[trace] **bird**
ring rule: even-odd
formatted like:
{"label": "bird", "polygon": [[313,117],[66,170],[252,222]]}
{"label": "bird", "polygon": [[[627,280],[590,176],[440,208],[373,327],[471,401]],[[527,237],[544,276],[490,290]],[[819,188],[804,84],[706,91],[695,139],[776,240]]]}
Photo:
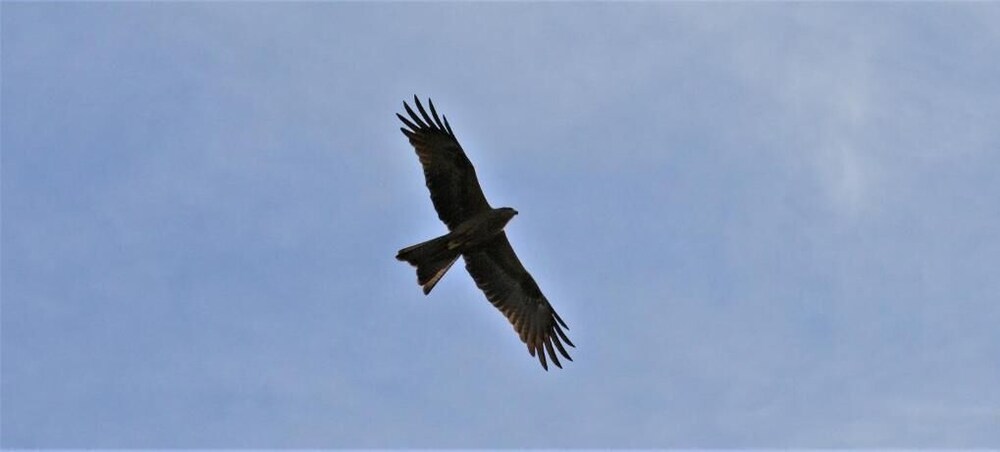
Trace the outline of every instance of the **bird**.
{"label": "bird", "polygon": [[414,102],[419,115],[404,101],[403,106],[408,116],[397,113],[404,126],[399,128],[415,150],[421,164],[432,203],[440,219],[450,231],[439,237],[401,249],[395,258],[416,267],[417,281],[427,296],[460,256],[464,260],[466,269],[489,302],[506,317],[532,356],[536,356],[543,368],[548,371],[547,359],[561,369],[560,356],[573,361],[563,344],[576,348],[564,331],[570,329],[544,296],[533,277],[524,267],[515,253],[504,231],[505,226],[519,212],[509,207],[493,208],[486,199],[473,166],[451,128],[445,115],[439,117],[432,101],[428,98],[429,114],[415,94]]}

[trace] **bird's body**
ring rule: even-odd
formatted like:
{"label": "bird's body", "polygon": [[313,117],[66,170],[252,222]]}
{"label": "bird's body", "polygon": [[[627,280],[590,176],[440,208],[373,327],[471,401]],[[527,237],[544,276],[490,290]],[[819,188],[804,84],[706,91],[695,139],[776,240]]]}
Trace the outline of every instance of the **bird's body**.
{"label": "bird's body", "polygon": [[561,342],[574,346],[561,328],[568,328],[548,302],[531,276],[519,261],[502,229],[518,212],[508,207],[494,209],[488,203],[479,185],[473,166],[458,143],[446,119],[441,120],[430,102],[430,116],[415,96],[415,103],[420,116],[404,103],[409,119],[396,114],[408,128],[401,128],[418,154],[434,206],[440,218],[448,227],[449,234],[400,250],[396,258],[416,266],[418,281],[427,295],[459,257],[463,257],[468,271],[489,301],[507,317],[532,355],[537,357],[547,371],[547,355],[557,367],[561,367],[556,350],[567,359],[572,360]]}
{"label": "bird's body", "polygon": [[514,209],[506,207],[498,209],[492,209],[480,212],[458,225],[449,233],[434,239],[402,249],[395,257],[399,260],[406,261],[418,267],[418,282],[423,288],[425,294],[429,294],[432,289],[459,256],[475,252],[481,247],[502,234],[505,226],[517,213]]}

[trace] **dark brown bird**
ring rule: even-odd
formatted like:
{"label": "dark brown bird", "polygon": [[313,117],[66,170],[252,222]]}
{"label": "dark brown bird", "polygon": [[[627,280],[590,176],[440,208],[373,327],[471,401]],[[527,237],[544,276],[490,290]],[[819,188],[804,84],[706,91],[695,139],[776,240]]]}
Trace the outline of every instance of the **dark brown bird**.
{"label": "dark brown bird", "polygon": [[415,149],[421,163],[433,204],[441,221],[446,224],[450,232],[440,237],[400,250],[396,258],[415,266],[419,285],[427,295],[459,257],[464,257],[467,270],[489,301],[507,317],[532,356],[537,356],[543,368],[548,370],[547,355],[556,366],[562,368],[556,350],[565,358],[572,361],[562,342],[574,347],[562,328],[569,329],[549,303],[530,274],[524,269],[502,229],[518,212],[510,207],[492,208],[485,198],[472,165],[456,138],[446,118],[437,114],[433,104],[429,100],[429,115],[415,95],[414,100],[419,116],[404,101],[404,106],[409,118],[396,114],[406,127],[400,129]]}

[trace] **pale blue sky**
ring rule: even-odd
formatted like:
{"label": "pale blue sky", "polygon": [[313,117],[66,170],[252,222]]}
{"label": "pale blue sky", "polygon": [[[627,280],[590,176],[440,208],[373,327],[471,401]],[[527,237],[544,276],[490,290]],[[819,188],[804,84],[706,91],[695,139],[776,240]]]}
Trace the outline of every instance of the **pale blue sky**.
{"label": "pale blue sky", "polygon": [[[2,446],[7,447],[685,447],[1000,446],[1000,176],[1000,4],[784,4],[134,3],[2,3]],[[467,150],[491,203],[521,211],[507,231],[517,252],[568,324],[576,361],[545,373],[460,266],[454,267],[428,298],[422,295],[410,267],[393,259],[396,249],[444,233],[429,201],[418,163],[394,115],[413,94],[432,97]]]}

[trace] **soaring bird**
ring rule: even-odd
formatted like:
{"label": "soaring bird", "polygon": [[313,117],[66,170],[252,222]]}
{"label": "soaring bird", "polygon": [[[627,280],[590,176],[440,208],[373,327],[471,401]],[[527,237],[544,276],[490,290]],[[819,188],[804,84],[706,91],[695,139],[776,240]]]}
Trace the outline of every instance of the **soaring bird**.
{"label": "soaring bird", "polygon": [[475,170],[455,136],[445,116],[439,117],[432,102],[428,100],[430,115],[417,98],[413,97],[419,116],[405,101],[403,105],[409,118],[396,114],[406,127],[400,129],[414,148],[421,164],[434,208],[449,230],[447,234],[400,250],[395,258],[415,266],[418,282],[426,296],[459,257],[463,257],[467,270],[486,297],[510,322],[531,355],[536,356],[544,369],[548,370],[547,357],[561,369],[558,353],[572,361],[563,344],[575,347],[562,328],[569,328],[555,311],[518,258],[504,232],[504,227],[519,212],[509,207],[493,208],[487,201],[478,181]]}

